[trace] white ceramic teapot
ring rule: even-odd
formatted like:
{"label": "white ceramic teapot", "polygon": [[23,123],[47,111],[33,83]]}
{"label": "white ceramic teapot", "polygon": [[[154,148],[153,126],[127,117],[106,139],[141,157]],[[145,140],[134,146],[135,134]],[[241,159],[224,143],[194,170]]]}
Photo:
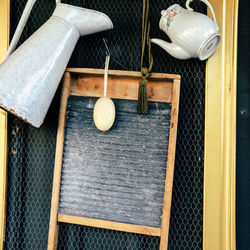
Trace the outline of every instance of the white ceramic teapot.
{"label": "white ceramic teapot", "polygon": [[172,42],[172,44],[160,39],[151,39],[151,42],[157,44],[174,57],[180,59],[198,58],[201,60],[205,60],[214,53],[219,44],[221,36],[217,33],[219,29],[213,9],[210,3],[206,0],[200,0],[208,6],[212,14],[213,20],[207,16],[198,12],[194,12],[192,8],[189,7],[189,4],[194,0],[188,0],[186,3],[186,10],[177,4],[172,5],[168,9],[161,12],[162,16],[160,20],[159,27],[168,35]]}

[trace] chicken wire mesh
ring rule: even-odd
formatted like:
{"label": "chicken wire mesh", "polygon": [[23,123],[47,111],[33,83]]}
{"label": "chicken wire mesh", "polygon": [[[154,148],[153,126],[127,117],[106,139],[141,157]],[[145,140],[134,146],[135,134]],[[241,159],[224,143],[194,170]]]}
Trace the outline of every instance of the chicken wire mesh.
{"label": "chicken wire mesh", "polygon": [[[55,147],[60,94],[60,87],[54,99],[43,126],[39,130],[31,127],[14,117],[9,116],[9,151],[8,174],[7,212],[7,219],[5,249],[46,249],[49,223],[49,217]],[[173,58],[156,45],[152,45],[154,60],[153,71],[177,74],[181,74],[182,78],[178,131],[172,205],[169,238],[169,249],[202,249],[203,160],[204,144],[204,117],[205,63],[195,59],[184,61]],[[114,30],[80,38],[69,63],[69,67],[84,67],[103,68],[105,59],[105,48],[102,41],[104,37],[107,39],[111,55],[110,69],[140,70],[141,32],[141,9],[142,1],[128,0],[107,1],[101,0],[92,1],[82,0],[73,0],[69,1],[61,1],[70,4],[98,10],[109,15],[114,24]],[[114,249],[148,250],[159,249],[159,238],[81,226],[65,224],[60,224],[58,249],[85,249],[89,250]],[[35,5],[24,31],[19,44],[23,42],[49,18],[55,7],[55,1],[49,0],[38,0]],[[156,0],[151,2],[151,36],[167,40],[167,36],[157,28],[161,10],[175,3],[175,0]],[[26,2],[25,0],[11,0],[11,36],[13,34]],[[206,6],[198,1],[193,1],[194,10],[205,13]],[[186,2],[182,0],[177,2],[184,7]]]}

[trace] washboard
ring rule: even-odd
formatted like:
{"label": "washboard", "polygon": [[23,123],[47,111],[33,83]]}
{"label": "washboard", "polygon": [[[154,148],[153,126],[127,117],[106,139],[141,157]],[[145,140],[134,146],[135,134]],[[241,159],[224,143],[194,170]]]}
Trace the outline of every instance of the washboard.
{"label": "washboard", "polygon": [[114,100],[117,114],[115,123],[111,130],[104,133],[97,130],[93,124],[92,115],[94,104],[97,98],[103,96],[103,88],[104,70],[92,69],[69,68],[65,71],[61,100],[56,149],[48,243],[48,250],[57,249],[58,233],[60,223],[68,223],[133,233],[156,236],[160,237],[160,250],[167,249],[174,169],[180,86],[180,75],[152,73],[149,79],[148,86],[149,113],[145,115],[136,115],[136,103],[138,92],[138,84],[141,74],[140,72],[109,70],[108,86],[107,95]]}

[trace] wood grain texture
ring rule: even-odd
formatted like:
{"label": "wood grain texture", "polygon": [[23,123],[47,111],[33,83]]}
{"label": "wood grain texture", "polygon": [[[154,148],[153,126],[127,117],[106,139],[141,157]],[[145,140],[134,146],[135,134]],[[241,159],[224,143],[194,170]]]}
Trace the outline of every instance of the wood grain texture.
{"label": "wood grain texture", "polygon": [[108,221],[89,218],[83,217],[74,216],[62,214],[58,214],[58,222],[68,223],[73,224],[88,226],[107,229],[120,231],[134,233],[147,235],[156,236],[160,236],[160,228],[149,227],[122,223]]}
{"label": "wood grain texture", "polygon": [[173,98],[171,116],[171,121],[169,137],[168,154],[166,174],[164,199],[163,208],[162,218],[161,233],[160,250],[166,250],[168,246],[168,241],[169,227],[171,207],[172,193],[173,180],[174,172],[175,156],[176,146],[177,132],[178,120],[179,106],[180,84],[180,80],[174,80],[173,89]]}
{"label": "wood grain texture", "polygon": [[47,250],[53,250],[57,249],[58,231],[58,227],[57,218],[59,198],[60,185],[61,173],[62,161],[63,149],[64,133],[65,119],[67,104],[68,97],[70,94],[71,86],[71,82],[70,73],[66,72],[64,76],[64,82],[61,100],[58,129],[57,136],[56,150],[55,161],[53,181],[52,194],[51,204],[50,219],[49,231],[48,240],[48,245]]}
{"label": "wood grain texture", "polygon": [[[83,75],[102,76],[104,75],[104,71],[103,69],[83,68],[67,68],[66,71],[77,75]],[[112,70],[111,70],[109,70],[109,74],[110,76],[129,77],[139,77],[141,76],[141,72],[133,71]],[[161,79],[159,80],[165,79],[166,81],[169,80],[181,79],[180,75],[175,74],[157,73],[151,73],[149,80],[150,79]]]}
{"label": "wood grain texture", "polygon": [[[125,71],[121,71],[109,70],[107,95],[111,98],[121,99],[136,100],[138,99],[138,84],[141,76],[141,72]],[[103,96],[103,78],[104,70],[98,69],[68,69],[69,72],[78,72],[78,74],[73,76],[77,78],[76,79],[75,83],[72,87],[72,95],[83,96],[95,97],[99,97]],[[148,100],[155,102],[172,102],[172,84],[174,79],[178,79],[181,77],[178,75],[167,74],[161,73],[152,73],[148,80],[148,84],[147,88],[148,94]]]}
{"label": "wood grain texture", "polygon": [[[138,85],[140,78],[138,77],[129,77],[113,76],[109,75],[108,81],[107,96],[111,98],[133,100],[138,100]],[[99,97],[103,96],[103,76],[101,75],[99,76],[81,76],[77,77],[76,82],[72,88],[72,95],[83,96],[95,97]],[[153,78],[149,80],[147,87],[148,95],[148,101],[159,102],[172,102],[172,82],[167,82],[162,79],[161,80],[157,79],[153,79]]]}

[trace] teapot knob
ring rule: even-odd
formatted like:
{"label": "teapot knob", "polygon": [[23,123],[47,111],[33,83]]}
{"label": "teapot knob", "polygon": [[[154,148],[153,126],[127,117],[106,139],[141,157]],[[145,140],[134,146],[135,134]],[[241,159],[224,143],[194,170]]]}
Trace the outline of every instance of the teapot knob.
{"label": "teapot knob", "polygon": [[[217,23],[214,11],[211,5],[208,0],[199,0],[206,4],[209,8],[211,12],[213,20],[217,28],[218,31],[219,29],[219,27]],[[189,6],[190,4],[193,0],[187,0],[186,3],[186,7],[188,10],[193,11],[193,9]]]}

